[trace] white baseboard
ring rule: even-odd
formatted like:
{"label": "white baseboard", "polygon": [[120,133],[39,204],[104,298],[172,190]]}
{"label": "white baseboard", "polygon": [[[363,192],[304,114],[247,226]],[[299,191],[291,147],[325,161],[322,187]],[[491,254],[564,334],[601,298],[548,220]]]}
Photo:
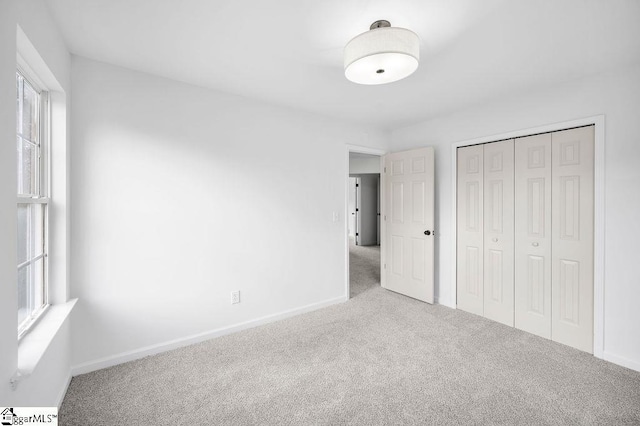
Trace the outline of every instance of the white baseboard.
{"label": "white baseboard", "polygon": [[56,402],[58,409],[60,409],[62,403],[65,397],[70,384],[72,378],[71,371],[69,371],[67,379],[64,386],[63,387],[59,393]]}
{"label": "white baseboard", "polygon": [[455,304],[450,303],[450,300],[448,299],[440,300],[442,299],[436,298],[435,297],[434,302],[435,304],[439,304],[443,306],[450,307],[448,308],[456,309],[456,308]]}
{"label": "white baseboard", "polygon": [[640,372],[640,362],[635,361],[627,358],[615,355],[605,351],[603,354],[603,359],[605,360],[624,367]]}
{"label": "white baseboard", "polygon": [[289,310],[233,325],[157,344],[144,347],[83,363],[72,367],[71,372],[71,376],[75,376],[106,368],[156,354],[179,348],[237,332],[316,310],[336,304],[345,302],[349,298],[344,296],[339,297]]}

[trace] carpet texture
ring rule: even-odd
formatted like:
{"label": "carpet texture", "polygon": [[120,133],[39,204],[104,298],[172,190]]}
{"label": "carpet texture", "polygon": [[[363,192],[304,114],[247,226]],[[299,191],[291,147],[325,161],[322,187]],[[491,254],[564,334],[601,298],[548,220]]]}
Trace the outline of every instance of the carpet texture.
{"label": "carpet texture", "polygon": [[268,424],[272,425],[343,424],[379,425],[384,424],[590,424],[609,425],[640,424],[640,373],[611,364],[579,351],[461,311],[422,303],[380,288],[377,271],[366,271],[366,264],[376,263],[376,248],[354,247],[352,290],[355,297],[345,303],[231,335],[73,378],[60,412],[61,425],[227,425]]}
{"label": "carpet texture", "polygon": [[356,246],[350,238],[349,274],[350,276],[350,297],[354,297],[366,291],[380,286],[380,246]]}

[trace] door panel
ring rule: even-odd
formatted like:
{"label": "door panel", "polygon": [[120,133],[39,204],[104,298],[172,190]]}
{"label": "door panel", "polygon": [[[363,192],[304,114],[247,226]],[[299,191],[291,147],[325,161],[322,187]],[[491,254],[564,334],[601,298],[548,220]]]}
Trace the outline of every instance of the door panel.
{"label": "door panel", "polygon": [[593,211],[593,169],[594,127],[585,127],[552,133],[552,198],[552,326],[551,331],[552,339],[590,353],[593,351],[593,228],[594,224]]}
{"label": "door panel", "polygon": [[515,210],[515,327],[545,338],[551,338],[551,171],[551,134],[543,134],[519,139],[515,142]]}
{"label": "door panel", "polygon": [[507,325],[513,326],[514,322],[514,140],[507,140],[483,145],[484,165],[484,283],[484,316]]}
{"label": "door panel", "polygon": [[[385,256],[383,270],[384,277],[383,284],[385,288],[432,304],[434,300],[433,266],[434,248],[434,152],[432,147],[395,153],[384,156],[385,172],[384,177],[385,205]],[[429,230],[429,236],[424,232]]]}
{"label": "door panel", "polygon": [[457,308],[479,315],[484,314],[483,260],[483,147],[480,145],[458,148],[457,153],[457,303]]}

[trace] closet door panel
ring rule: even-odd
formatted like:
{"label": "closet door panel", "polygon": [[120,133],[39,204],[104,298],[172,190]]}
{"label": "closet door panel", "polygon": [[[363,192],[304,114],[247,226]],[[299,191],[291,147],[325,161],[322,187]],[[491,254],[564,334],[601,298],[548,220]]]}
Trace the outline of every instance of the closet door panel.
{"label": "closet door panel", "polygon": [[484,221],[484,316],[488,318],[510,326],[514,326],[514,140],[508,140],[484,145],[484,213],[483,217]]}
{"label": "closet door panel", "polygon": [[520,329],[550,339],[551,337],[551,214],[551,133],[517,139],[515,146],[515,326]]}
{"label": "closet door panel", "polygon": [[592,126],[552,133],[552,240],[552,339],[590,353],[593,353],[593,228],[594,224],[593,211],[593,170],[594,128]]}
{"label": "closet door panel", "polygon": [[458,148],[457,153],[457,292],[457,308],[479,315],[483,315],[483,297],[484,291],[483,280],[483,170],[483,145]]}

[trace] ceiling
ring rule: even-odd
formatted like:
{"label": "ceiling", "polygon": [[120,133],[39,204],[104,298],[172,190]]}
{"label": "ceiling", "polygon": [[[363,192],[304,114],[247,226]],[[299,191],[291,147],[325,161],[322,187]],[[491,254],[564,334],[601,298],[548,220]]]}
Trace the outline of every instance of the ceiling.
{"label": "ceiling", "polygon": [[[532,90],[640,61],[640,0],[414,0],[400,1],[378,0],[234,0],[56,0],[47,2],[72,53],[89,58],[275,104],[330,116],[383,129],[392,129],[445,114],[510,93]],[[367,30],[372,22],[379,19],[389,20],[392,25],[411,29],[421,37],[421,63],[417,72],[403,81],[381,86],[361,86],[347,81],[343,74],[342,49],[351,38]]]}

